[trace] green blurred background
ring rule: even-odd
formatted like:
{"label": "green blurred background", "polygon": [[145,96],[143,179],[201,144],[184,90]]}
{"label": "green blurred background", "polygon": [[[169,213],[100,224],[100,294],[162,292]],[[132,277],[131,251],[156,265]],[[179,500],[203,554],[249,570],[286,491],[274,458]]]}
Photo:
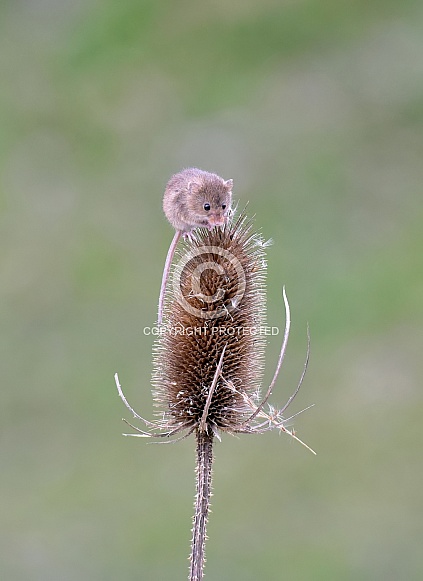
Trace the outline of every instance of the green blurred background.
{"label": "green blurred background", "polygon": [[[143,334],[143,328],[154,323],[162,268],[172,232],[161,211],[161,198],[167,178],[182,167],[196,165],[235,180],[234,196],[253,213],[265,237],[275,239],[268,253],[268,323],[284,327],[281,287],[285,283],[292,310],[292,334],[284,368],[272,401],[281,405],[295,388],[305,357],[307,320],[312,332],[311,362],[304,385],[290,412],[317,404],[294,420],[296,433],[318,452],[317,458],[286,436],[226,437],[216,447],[213,511],[210,522],[206,574],[208,581],[272,579],[309,580],[411,580],[423,578],[422,422],[423,270],[423,6],[421,2],[317,0],[101,1],[3,0],[0,10],[0,310],[1,340],[0,576],[1,580],[174,580],[186,578],[194,488],[194,439],[163,447],[123,437],[122,415],[130,419],[115,391],[113,375],[117,370],[128,399],[143,416],[153,417],[150,383],[152,337]],[[268,342],[266,383],[273,373],[281,337]]]}

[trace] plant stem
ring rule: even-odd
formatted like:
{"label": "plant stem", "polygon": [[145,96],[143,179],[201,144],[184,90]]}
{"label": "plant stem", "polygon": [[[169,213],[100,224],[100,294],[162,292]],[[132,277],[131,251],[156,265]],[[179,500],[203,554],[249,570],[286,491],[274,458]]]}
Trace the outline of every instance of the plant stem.
{"label": "plant stem", "polygon": [[195,505],[195,511],[193,519],[193,523],[191,548],[189,581],[201,581],[203,577],[205,553],[206,530],[210,506],[213,456],[212,450],[213,444],[213,435],[209,435],[206,431],[197,430],[196,434],[197,440],[196,492]]}

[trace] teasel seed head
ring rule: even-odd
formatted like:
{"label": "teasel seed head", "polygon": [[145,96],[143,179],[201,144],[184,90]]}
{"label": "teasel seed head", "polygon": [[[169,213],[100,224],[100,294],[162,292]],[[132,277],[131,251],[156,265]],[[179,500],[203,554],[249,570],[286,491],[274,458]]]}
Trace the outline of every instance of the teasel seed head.
{"label": "teasel seed head", "polygon": [[186,429],[189,433],[198,429],[218,435],[220,431],[237,432],[251,414],[251,402],[257,402],[264,366],[265,336],[263,332],[266,316],[265,286],[266,264],[263,238],[253,228],[252,222],[243,213],[236,221],[210,231],[203,229],[197,230],[179,252],[178,263],[173,267],[172,282],[167,289],[162,329],[154,348],[153,391],[156,406],[160,409],[159,427],[175,433]]}

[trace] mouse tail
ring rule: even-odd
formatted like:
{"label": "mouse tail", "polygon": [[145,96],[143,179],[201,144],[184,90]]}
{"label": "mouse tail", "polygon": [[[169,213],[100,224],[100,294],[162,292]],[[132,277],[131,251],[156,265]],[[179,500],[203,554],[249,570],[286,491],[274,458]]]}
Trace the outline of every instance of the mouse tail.
{"label": "mouse tail", "polygon": [[158,325],[160,326],[162,323],[164,304],[164,298],[168,279],[173,258],[175,253],[176,247],[178,243],[181,236],[181,230],[176,230],[168,251],[164,268],[162,278],[160,293],[159,297],[158,314]]}

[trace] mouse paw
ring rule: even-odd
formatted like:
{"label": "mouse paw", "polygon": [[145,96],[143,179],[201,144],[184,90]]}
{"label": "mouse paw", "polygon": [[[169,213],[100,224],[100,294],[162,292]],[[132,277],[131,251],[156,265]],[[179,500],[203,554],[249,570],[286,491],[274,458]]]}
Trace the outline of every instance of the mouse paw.
{"label": "mouse paw", "polygon": [[192,242],[193,241],[195,237],[194,238],[193,230],[189,230],[191,231],[187,231],[183,232],[183,237],[184,241]]}

